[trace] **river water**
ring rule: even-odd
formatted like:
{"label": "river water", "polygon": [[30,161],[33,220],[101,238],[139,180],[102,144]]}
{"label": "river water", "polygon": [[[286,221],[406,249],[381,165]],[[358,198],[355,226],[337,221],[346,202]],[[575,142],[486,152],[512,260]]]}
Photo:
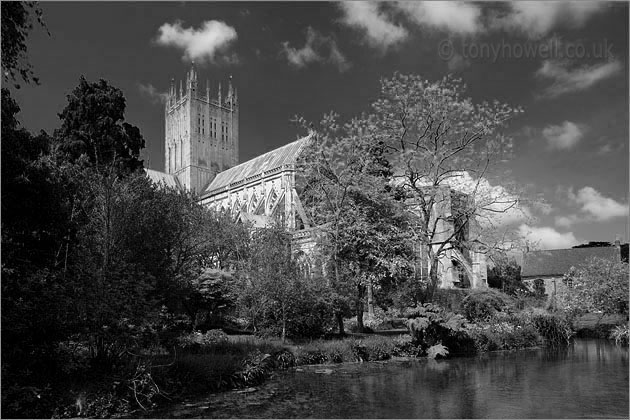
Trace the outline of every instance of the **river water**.
{"label": "river water", "polygon": [[570,347],[560,350],[538,349],[493,353],[475,357],[457,358],[446,360],[392,361],[384,363],[356,363],[306,367],[280,373],[258,388],[239,392],[233,391],[212,395],[199,401],[184,403],[168,412],[167,417],[226,418],[627,418],[629,413],[628,349],[605,340],[576,340]]}

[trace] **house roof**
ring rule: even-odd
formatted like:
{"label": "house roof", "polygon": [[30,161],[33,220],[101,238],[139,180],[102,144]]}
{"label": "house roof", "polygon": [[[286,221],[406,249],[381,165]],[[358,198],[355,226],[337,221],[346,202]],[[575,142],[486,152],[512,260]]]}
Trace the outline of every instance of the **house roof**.
{"label": "house roof", "polygon": [[561,276],[568,272],[571,267],[577,267],[585,263],[591,258],[596,257],[610,259],[618,257],[619,250],[612,245],[611,247],[592,247],[550,250],[536,251],[524,253],[521,276],[522,278],[533,277]]}
{"label": "house roof", "polygon": [[147,175],[154,183],[158,184],[162,184],[167,187],[178,189],[181,189],[181,185],[179,181],[175,175],[162,172],[150,169],[144,168]]}
{"label": "house roof", "polygon": [[264,172],[280,168],[286,165],[293,165],[311,136],[307,136],[271,151],[219,173],[204,190],[201,195],[204,196],[210,195],[217,190],[239,181],[244,181],[252,177],[263,173]]}

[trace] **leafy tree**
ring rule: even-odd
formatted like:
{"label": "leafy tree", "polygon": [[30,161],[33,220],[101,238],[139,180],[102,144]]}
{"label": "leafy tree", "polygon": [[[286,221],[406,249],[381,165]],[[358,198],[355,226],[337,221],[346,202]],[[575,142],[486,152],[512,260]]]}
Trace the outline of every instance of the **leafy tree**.
{"label": "leafy tree", "polygon": [[[382,147],[378,144],[371,143],[364,133],[369,123],[364,119],[355,119],[344,125],[339,124],[334,113],[323,118],[315,138],[303,155],[299,162],[303,178],[301,187],[303,200],[310,217],[318,227],[322,235],[319,245],[324,254],[330,257],[332,264],[332,277],[329,281],[339,298],[335,299],[339,305],[336,312],[341,334],[343,310],[347,303],[354,307],[360,331],[363,327],[364,295],[368,291],[369,307],[373,304],[373,289],[380,279],[406,265],[409,250],[404,217],[397,202],[390,200],[385,192],[388,186],[389,167],[382,157]],[[298,120],[305,126],[304,120]]]}
{"label": "leafy tree", "polygon": [[[515,210],[519,199],[507,189],[502,179],[503,189],[491,187],[489,181],[500,172],[494,172],[496,165],[509,156],[512,141],[500,131],[508,121],[521,111],[496,101],[477,103],[465,97],[465,87],[461,81],[448,76],[436,82],[430,82],[415,75],[404,75],[396,73],[392,78],[381,80],[381,95],[373,105],[373,117],[366,133],[374,144],[383,144],[385,157],[392,166],[394,183],[397,187],[391,193],[404,196],[407,210],[415,220],[413,230],[416,239],[424,246],[424,255],[428,256],[430,277],[428,292],[429,299],[439,284],[438,267],[441,258],[449,249],[464,255],[471,250],[494,248],[506,242],[506,234],[498,228],[494,215]],[[453,196],[451,189],[466,194]],[[456,204],[455,209],[446,208],[452,202]],[[452,221],[454,228],[448,227]]]}
{"label": "leafy tree", "polygon": [[125,101],[122,91],[112,86],[106,81],[102,79],[97,82],[90,83],[82,76],[78,85],[67,98],[69,102],[59,116],[62,121],[61,127],[55,131],[54,136],[69,161],[74,162],[82,155],[88,156],[90,162],[97,170],[102,171],[114,162],[119,174],[126,174],[142,168],[142,162],[139,158],[140,151],[144,146],[145,142],[138,128],[124,121]]}
{"label": "leafy tree", "polygon": [[514,258],[509,258],[504,255],[500,255],[494,259],[494,266],[488,269],[488,285],[493,288],[501,289],[505,293],[511,295],[515,295],[519,292],[524,293],[528,291],[527,287],[521,282],[521,267]]}
{"label": "leafy tree", "polygon": [[620,261],[601,258],[592,258],[580,267],[574,268],[565,275],[565,281],[569,286],[566,292],[557,295],[558,307],[574,315],[578,315],[590,312],[601,312],[602,316],[606,314],[623,314],[628,315],[629,287],[628,276],[628,264]]}
{"label": "leafy tree", "polygon": [[326,286],[318,285],[316,281],[302,276],[291,251],[291,236],[280,225],[267,228],[251,230],[252,237],[246,263],[242,265],[240,270],[239,305],[242,312],[250,321],[256,330],[280,336],[283,341],[289,336],[320,336],[332,314],[327,299]]}
{"label": "leafy tree", "polygon": [[34,76],[32,66],[28,63],[26,58],[27,50],[26,40],[30,31],[33,27],[33,16],[44,29],[45,25],[42,18],[42,12],[35,2],[16,2],[4,2],[1,11],[1,41],[2,61],[3,79],[5,83],[13,81],[16,88],[20,87],[16,80],[20,76],[24,82],[28,83],[32,81],[38,84],[39,82],[38,78]]}

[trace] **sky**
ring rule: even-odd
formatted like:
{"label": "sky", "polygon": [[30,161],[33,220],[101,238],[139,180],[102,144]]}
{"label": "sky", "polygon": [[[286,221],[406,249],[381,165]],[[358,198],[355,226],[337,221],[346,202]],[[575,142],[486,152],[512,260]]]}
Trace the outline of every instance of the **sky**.
{"label": "sky", "polygon": [[292,141],[304,134],[291,121],[297,114],[318,122],[324,113],[335,111],[345,120],[366,111],[379,92],[379,80],[397,71],[437,80],[450,73],[463,79],[473,101],[498,100],[525,110],[505,130],[514,140],[514,155],[504,179],[521,186],[527,199],[522,206],[525,217],[509,217],[504,221],[541,249],[559,249],[590,241],[613,241],[617,234],[623,242],[628,240],[629,143],[628,64],[628,3],[556,2],[477,3],[440,1],[407,3],[349,2],[345,3],[221,2],[42,2],[41,6],[49,34],[36,25],[28,40],[28,58],[42,84],[24,86],[14,94],[22,109],[20,119],[28,130],[52,132],[60,123],[58,116],[82,74],[91,82],[102,78],[123,91],[127,102],[126,121],[139,127],[146,141],[145,167],[164,169],[164,95],[172,77],[179,83],[194,62],[203,87],[208,78],[213,93],[232,76],[240,100],[240,162],[244,161]]}

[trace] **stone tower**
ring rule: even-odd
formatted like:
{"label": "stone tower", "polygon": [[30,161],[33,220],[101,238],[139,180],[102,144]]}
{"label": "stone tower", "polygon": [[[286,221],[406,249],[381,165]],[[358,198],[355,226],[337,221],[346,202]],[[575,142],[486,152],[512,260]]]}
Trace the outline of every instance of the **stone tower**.
{"label": "stone tower", "polygon": [[198,88],[198,76],[193,64],[186,77],[185,86],[180,80],[178,92],[172,79],[165,107],[165,173],[174,174],[186,189],[199,193],[218,173],[238,164],[239,132],[239,108],[236,90],[232,86],[230,75],[227,94],[223,96],[220,83],[216,96],[211,96],[209,83],[207,80],[205,93]]}

